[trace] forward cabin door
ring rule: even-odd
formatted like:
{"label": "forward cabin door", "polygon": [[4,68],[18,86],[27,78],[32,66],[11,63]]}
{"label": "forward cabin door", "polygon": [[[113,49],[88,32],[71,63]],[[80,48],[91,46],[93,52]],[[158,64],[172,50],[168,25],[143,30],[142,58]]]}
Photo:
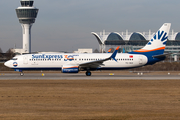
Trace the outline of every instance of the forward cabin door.
{"label": "forward cabin door", "polygon": [[23,62],[24,64],[28,64],[28,57],[26,56],[23,57]]}

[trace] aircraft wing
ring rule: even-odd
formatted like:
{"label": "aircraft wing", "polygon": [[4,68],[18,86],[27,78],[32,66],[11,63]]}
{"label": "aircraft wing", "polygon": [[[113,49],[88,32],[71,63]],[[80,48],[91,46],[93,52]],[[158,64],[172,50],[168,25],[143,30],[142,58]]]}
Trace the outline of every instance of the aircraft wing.
{"label": "aircraft wing", "polygon": [[102,63],[111,59],[115,59],[113,60],[117,61],[115,58],[119,48],[119,46],[118,46],[112,55],[108,58],[95,61],[85,63],[79,64],[79,67],[82,68],[93,68],[97,67],[104,64]]}

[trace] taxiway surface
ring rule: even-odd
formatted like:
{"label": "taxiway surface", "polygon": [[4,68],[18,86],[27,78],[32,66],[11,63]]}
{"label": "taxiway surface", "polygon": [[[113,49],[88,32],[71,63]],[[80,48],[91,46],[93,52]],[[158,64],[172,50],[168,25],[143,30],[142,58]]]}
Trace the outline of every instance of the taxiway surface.
{"label": "taxiway surface", "polygon": [[172,79],[176,80],[180,79],[180,75],[149,75],[143,74],[145,75],[131,74],[127,75],[111,74],[103,73],[105,74],[94,74],[91,76],[87,76],[83,73],[76,74],[72,74],[54,73],[25,73],[24,76],[20,76],[19,73],[2,73],[4,74],[0,74],[0,80],[125,80],[123,79],[131,80],[135,79],[136,80],[168,80]]}

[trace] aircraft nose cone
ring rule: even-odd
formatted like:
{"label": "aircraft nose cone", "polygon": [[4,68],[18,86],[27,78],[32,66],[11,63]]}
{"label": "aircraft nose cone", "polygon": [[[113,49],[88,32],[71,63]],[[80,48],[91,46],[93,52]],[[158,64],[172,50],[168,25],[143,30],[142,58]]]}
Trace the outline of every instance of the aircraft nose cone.
{"label": "aircraft nose cone", "polygon": [[9,61],[8,61],[3,64],[7,67],[10,67]]}
{"label": "aircraft nose cone", "polygon": [[7,62],[5,62],[4,65],[7,66]]}

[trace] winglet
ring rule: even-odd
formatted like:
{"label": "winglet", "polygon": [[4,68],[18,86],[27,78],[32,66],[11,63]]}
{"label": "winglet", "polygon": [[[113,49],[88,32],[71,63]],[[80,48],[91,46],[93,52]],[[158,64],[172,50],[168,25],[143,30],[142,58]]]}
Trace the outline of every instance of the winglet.
{"label": "winglet", "polygon": [[110,58],[114,59],[117,63],[117,60],[115,58],[116,56],[120,46],[119,45],[111,56]]}
{"label": "winglet", "polygon": [[107,53],[110,53],[112,49],[110,48]]}

